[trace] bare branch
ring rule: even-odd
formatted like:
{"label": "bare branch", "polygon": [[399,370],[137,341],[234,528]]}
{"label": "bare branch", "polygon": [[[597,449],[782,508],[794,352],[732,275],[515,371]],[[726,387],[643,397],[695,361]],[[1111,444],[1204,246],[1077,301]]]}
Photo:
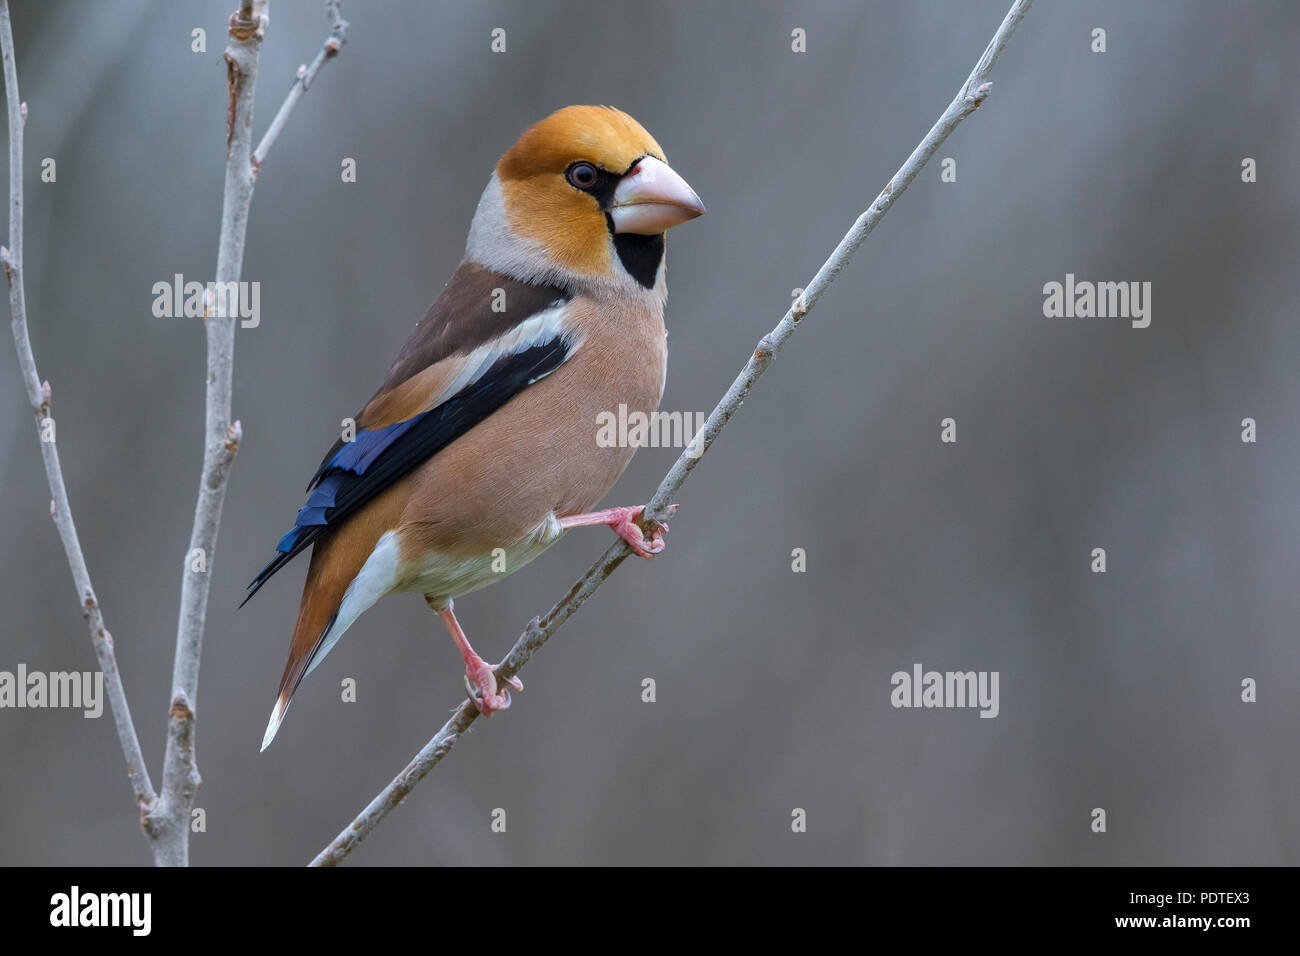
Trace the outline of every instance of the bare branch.
{"label": "bare branch", "polygon": [[[189,549],[184,566],[162,787],[156,807],[146,821],[158,865],[186,865],[188,861],[189,816],[201,780],[195,756],[195,723],[199,671],[211,572],[226,490],[242,434],[240,422],[231,420],[234,343],[237,318],[231,309],[209,310],[205,317],[208,350],[204,460]],[[326,7],[332,31],[310,69],[295,83],[255,156],[252,147],[253,106],[261,43],[267,26],[266,0],[244,4],[229,20],[230,41],[225,52],[229,97],[225,186],[215,282],[220,289],[240,280],[249,212],[260,160],[279,133],[293,107],[322,63],[340,50],[348,25],[339,17],[338,0],[328,0]]]}
{"label": "bare branch", "polygon": [[[212,560],[227,486],[242,433],[239,421],[230,421],[236,315],[228,309],[209,311],[205,316],[208,349],[204,462],[189,549],[185,561],[161,791],[154,792],[133,723],[115,659],[113,640],[104,624],[75,528],[55,444],[43,436],[51,405],[50,386],[39,379],[27,329],[22,267],[22,143],[27,109],[19,97],[8,0],[0,0],[0,41],[8,106],[10,158],[10,246],[0,250],[9,287],[13,333],[21,371],[36,421],[52,499],[51,513],[61,538],[102,672],[144,830],[158,865],[188,864],[189,814],[201,781],[194,754],[195,704]],[[229,22],[230,43],[225,54],[229,92],[227,160],[216,282],[223,284],[239,281],[249,212],[257,166],[284,125],[291,110],[325,61],[338,53],[349,25],[339,16],[339,0],[326,0],[332,32],[309,69],[303,70],[254,157],[252,151],[252,111],[260,46],[266,28],[268,0],[242,3]]]}
{"label": "bare branch", "polygon": [[[238,316],[231,309],[219,309],[205,313],[207,353],[205,436],[204,458],[190,544],[184,560],[179,617],[162,785],[158,803],[146,822],[158,865],[183,866],[188,864],[189,815],[200,780],[195,756],[193,727],[211,571],[228,480],[238,448],[240,424],[231,420],[234,337]],[[216,280],[218,284],[239,281],[254,178],[250,162],[255,81],[265,23],[263,5],[244,5],[229,21],[230,41],[225,52],[229,96],[226,170]]]}
{"label": "bare branch", "polygon": [[0,38],[8,114],[10,199],[9,246],[0,250],[8,282],[12,329],[20,369],[37,426],[43,461],[52,498],[50,511],[61,540],[99,664],[106,683],[110,705],[136,803],[142,815],[153,807],[155,795],[133,722],[115,657],[113,638],[105,626],[78,537],[64,481],[57,446],[53,440],[45,440],[44,423],[50,416],[52,396],[48,382],[41,384],[27,327],[23,273],[23,189],[22,178],[23,136],[27,110],[19,93],[11,22],[7,0],[0,0]]}
{"label": "bare branch", "polygon": [[[752,387],[885,214],[956,127],[985,101],[992,87],[987,77],[1034,0],[1015,0],[981,58],[948,107],[867,210],[855,222],[777,326],[760,340],[752,356],[709,416],[700,433],[668,472],[645,509],[646,524],[662,520],[686,479],[742,404]],[[337,866],[453,747],[478,716],[476,707],[467,699],[406,767],[312,862],[312,866]],[[514,676],[632,552],[621,538],[609,547],[570,591],[543,617],[531,621],[496,671],[498,680]]]}
{"label": "bare branch", "polygon": [[300,67],[290,91],[253,154],[251,160],[255,176],[260,175],[261,167],[269,150],[276,140],[294,108],[310,86],[325,61],[337,55],[346,41],[349,23],[340,16],[339,0],[326,0],[326,13],[331,25],[330,33],[317,55],[310,65]]}

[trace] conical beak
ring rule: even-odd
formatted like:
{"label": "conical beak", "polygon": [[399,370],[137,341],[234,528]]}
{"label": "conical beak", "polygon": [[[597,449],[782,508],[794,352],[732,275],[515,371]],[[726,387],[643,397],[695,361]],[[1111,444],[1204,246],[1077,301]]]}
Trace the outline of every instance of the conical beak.
{"label": "conical beak", "polygon": [[705,211],[703,204],[692,188],[666,164],[648,155],[623,177],[615,191],[609,213],[613,221],[615,233],[629,233],[653,235],[702,215]]}

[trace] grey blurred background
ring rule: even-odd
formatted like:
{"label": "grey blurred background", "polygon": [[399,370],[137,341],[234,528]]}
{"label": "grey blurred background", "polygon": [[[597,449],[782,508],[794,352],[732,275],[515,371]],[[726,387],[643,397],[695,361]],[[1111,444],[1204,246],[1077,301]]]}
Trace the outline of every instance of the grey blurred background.
{"label": "grey blurred background", "polygon": [[[1300,436],[1296,108],[1300,5],[1106,1],[1037,4],[996,69],[994,94],[939,152],[958,161],[955,184],[928,166],[825,298],[686,486],[665,557],[626,565],[529,667],[514,708],[471,734],[351,858],[355,864],[559,863],[1280,864],[1300,861],[1296,711]],[[710,209],[671,236],[667,410],[709,411],[751,350],[948,103],[998,25],[1009,2],[399,2],[345,3],[351,38],[300,106],[263,170],[253,205],[243,278],[262,282],[262,326],[237,335],[235,412],[245,427],[216,558],[198,710],[206,833],[193,837],[195,864],[302,864],[332,838],[438,727],[462,692],[457,652],[418,595],[390,597],[364,616],[301,690],[274,747],[258,754],[307,564],[299,559],[240,612],[241,593],[301,504],[304,483],[458,262],[474,205],[497,157],[530,122],[569,102],[616,104],[643,122]],[[159,778],[180,579],[200,467],[204,347],[197,321],[153,318],[151,285],[178,272],[206,282],[215,267],[225,124],[224,2],[19,3],[12,5],[27,126],[27,296],[38,367],[53,384],[60,450],[79,529],[155,781]],[[0,710],[0,863],[148,864],[110,715],[88,722],[76,711]],[[0,348],[1,669],[90,670],[96,665],[47,508],[48,492],[12,349]],[[575,533],[522,572],[457,604],[475,646],[493,660],[586,569],[611,538],[599,529]],[[255,127],[259,135],[326,31],[320,2],[276,0],[263,53]],[[924,667],[1000,671],[1001,715],[890,707],[890,674]],[[1065,276],[1153,282],[1153,323],[1043,317],[1042,285]],[[645,501],[676,452],[643,449],[608,503]],[[940,444],[939,421],[957,419],[958,444]],[[1107,548],[1109,573],[1089,572],[1092,548]],[[1107,809],[1108,833],[1089,832],[1091,808]],[[1259,703],[1239,701],[1244,677],[1259,680]],[[340,183],[341,158],[357,159],[358,183]],[[1239,441],[1245,416],[1259,421],[1258,444]],[[507,30],[507,53],[488,51],[492,28]],[[39,182],[45,156],[57,159],[57,184]],[[1108,52],[1090,52],[1092,28],[1107,29]],[[1245,156],[1258,160],[1258,183],[1240,182]],[[793,807],[807,809],[807,833],[790,832]],[[792,28],[807,30],[807,53],[790,52]],[[207,53],[190,52],[193,28],[207,29]],[[356,678],[358,702],[340,702],[343,678]],[[507,810],[508,832],[490,832],[492,809]],[[657,680],[657,703],[641,702],[642,678]],[[807,549],[807,573],[791,573],[794,547]]]}

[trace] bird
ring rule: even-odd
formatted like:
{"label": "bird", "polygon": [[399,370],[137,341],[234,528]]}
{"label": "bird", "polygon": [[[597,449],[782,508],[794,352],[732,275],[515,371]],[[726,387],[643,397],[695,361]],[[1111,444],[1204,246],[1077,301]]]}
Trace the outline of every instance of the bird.
{"label": "bird", "polygon": [[363,612],[391,593],[418,592],[441,619],[464,660],[466,692],[486,716],[508,707],[519,678],[499,686],[492,667],[473,649],[454,612],[454,600],[502,579],[531,561],[572,528],[606,525],[644,559],[664,551],[666,524],[645,522],[643,505],[594,509],[617,482],[636,449],[596,440],[598,416],[620,408],[649,415],[658,409],[666,379],[665,231],[705,213],[700,197],[670,165],[657,141],[630,115],[614,107],[577,105],[560,109],[529,127],[497,162],[472,217],[463,259],[405,342],[379,388],[324,457],[307,487],[308,498],[270,560],[247,587],[245,604],[275,573],[310,546],[311,555],[289,651],[261,749],[274,740],[298,687]]}

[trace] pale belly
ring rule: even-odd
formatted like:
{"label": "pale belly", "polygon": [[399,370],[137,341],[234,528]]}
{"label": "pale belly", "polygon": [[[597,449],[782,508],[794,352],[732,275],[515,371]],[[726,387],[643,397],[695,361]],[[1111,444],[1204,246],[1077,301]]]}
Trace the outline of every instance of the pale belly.
{"label": "pale belly", "polygon": [[394,591],[416,592],[426,596],[437,605],[500,581],[535,558],[557,541],[564,533],[554,513],[546,516],[533,533],[509,547],[499,547],[485,554],[461,556],[433,551],[425,553],[415,560],[403,562]]}

